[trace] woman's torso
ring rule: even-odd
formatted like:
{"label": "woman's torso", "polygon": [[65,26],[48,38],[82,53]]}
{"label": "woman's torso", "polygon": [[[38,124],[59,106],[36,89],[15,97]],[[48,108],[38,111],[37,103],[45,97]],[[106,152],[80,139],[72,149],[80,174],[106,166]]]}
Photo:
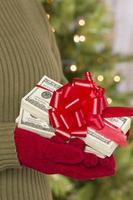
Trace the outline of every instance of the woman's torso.
{"label": "woman's torso", "polygon": [[[50,32],[50,28],[49,31],[46,17],[42,16],[46,14],[44,13],[34,0],[0,0],[0,91],[1,95],[0,102],[0,122],[13,122],[17,116],[19,112],[21,98],[39,81],[44,74],[60,82],[62,73],[59,59],[61,58],[57,58],[53,49],[55,44],[53,44],[53,40]],[[26,168],[20,169],[11,169],[5,170],[0,173],[0,200],[50,200],[52,197],[47,183],[47,179],[44,175],[34,171]]]}
{"label": "woman's torso", "polygon": [[0,100],[0,122],[13,122],[17,115],[18,115],[20,102],[22,97],[39,81],[44,74],[45,74],[58,81],[60,81],[61,72],[60,67],[57,62],[58,58],[57,59],[52,48],[52,41],[51,36],[49,33],[47,21],[42,15],[40,7],[37,7],[38,5],[35,0],[5,0],[7,1],[0,0],[0,84],[1,97]]}

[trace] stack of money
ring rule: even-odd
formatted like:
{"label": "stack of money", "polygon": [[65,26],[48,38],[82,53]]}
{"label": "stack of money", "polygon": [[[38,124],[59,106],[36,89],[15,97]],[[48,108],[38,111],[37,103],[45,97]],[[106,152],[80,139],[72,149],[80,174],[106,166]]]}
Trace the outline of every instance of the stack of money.
{"label": "stack of money", "polygon": [[26,96],[22,98],[21,104],[21,108],[28,111],[35,116],[42,119],[43,120],[47,122],[49,122],[48,109],[50,108],[49,105],[53,92],[55,91],[62,86],[61,84],[51,79],[46,76],[44,76],[40,81]]}
{"label": "stack of money", "polygon": [[[51,137],[55,135],[55,129],[51,127],[51,126],[49,122],[48,109],[50,108],[49,104],[52,97],[53,92],[55,91],[62,86],[61,84],[53,80],[46,76],[44,76],[36,86],[36,87],[31,90],[26,96],[22,98],[21,104],[20,113],[16,121],[17,124],[20,128],[34,132],[42,136],[50,139]],[[103,158],[112,154],[118,145],[115,142],[111,141],[100,134],[95,130],[88,128],[87,132],[87,136],[85,138],[81,138],[85,143],[86,144],[85,151],[91,153],[96,154],[98,157]],[[127,117],[122,117],[124,118],[115,118],[105,119],[122,130],[124,135],[129,130],[131,122],[131,119]]]}
{"label": "stack of money", "polygon": [[[99,133],[92,129],[88,128],[87,135],[87,137],[82,139],[84,140],[84,141],[87,145],[85,150],[86,152],[90,152],[90,148],[89,150],[88,146],[91,146],[95,152],[96,151],[100,156],[98,157],[102,157],[111,156],[114,151],[118,145],[118,144],[103,136]],[[124,133],[125,135],[130,128],[131,123],[131,119],[128,117],[123,117],[119,118],[107,118],[105,119],[114,125],[119,128],[123,131],[123,135]]]}
{"label": "stack of money", "polygon": [[36,117],[26,110],[25,110],[22,108],[21,107],[20,114],[20,115],[18,123],[18,127],[22,128],[23,129],[31,131],[36,133],[47,138],[50,138],[56,134],[53,132],[55,132],[54,128],[53,128],[45,121],[41,119]]}
{"label": "stack of money", "polygon": [[16,120],[16,122],[19,128],[23,128],[23,129],[31,131],[43,136],[47,138],[50,138],[55,135],[55,129],[50,126],[49,122],[48,109],[50,108],[49,104],[53,93],[55,91],[62,86],[61,84],[53,80],[46,76],[44,76],[39,82],[26,96],[22,98],[21,103],[20,113]]}

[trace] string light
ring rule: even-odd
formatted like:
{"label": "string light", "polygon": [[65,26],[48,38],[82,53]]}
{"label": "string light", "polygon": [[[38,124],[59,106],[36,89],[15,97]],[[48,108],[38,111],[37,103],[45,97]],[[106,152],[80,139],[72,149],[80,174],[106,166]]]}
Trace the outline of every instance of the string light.
{"label": "string light", "polygon": [[108,103],[111,104],[112,103],[112,99],[111,98],[107,98]]}
{"label": "string light", "polygon": [[84,35],[78,36],[80,35],[74,35],[74,38],[73,39],[75,43],[83,42],[87,39],[86,38]]}
{"label": "string light", "polygon": [[74,35],[74,39],[73,37],[74,42],[78,43],[80,40],[80,39],[79,35]]}
{"label": "string light", "polygon": [[47,18],[50,19],[50,15],[48,14],[47,13]]}
{"label": "string light", "polygon": [[77,71],[77,66],[75,65],[71,65],[70,68],[71,71],[73,72]]}
{"label": "string light", "polygon": [[103,75],[98,75],[97,78],[98,81],[102,82],[104,79]]}
{"label": "string light", "polygon": [[78,22],[80,26],[84,26],[85,24],[85,20],[84,19],[80,19]]}
{"label": "string light", "polygon": [[120,76],[116,75],[115,77],[114,75],[114,81],[116,82],[120,82],[120,78],[121,80]]}
{"label": "string light", "polygon": [[53,27],[51,28],[52,32],[55,32],[55,28]]}
{"label": "string light", "polygon": [[99,64],[103,63],[103,57],[99,57],[98,56],[97,61]]}
{"label": "string light", "polygon": [[49,4],[52,4],[54,0],[47,0]]}
{"label": "string light", "polygon": [[84,35],[81,35],[79,38],[80,41],[83,42],[87,39],[86,38]]}

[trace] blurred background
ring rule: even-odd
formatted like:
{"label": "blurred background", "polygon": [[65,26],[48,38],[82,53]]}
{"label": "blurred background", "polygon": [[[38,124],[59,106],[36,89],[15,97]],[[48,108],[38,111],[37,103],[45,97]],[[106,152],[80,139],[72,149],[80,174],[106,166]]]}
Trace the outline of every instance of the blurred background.
{"label": "blurred background", "polygon": [[[96,82],[105,88],[106,88],[106,94],[108,102],[111,106],[126,106],[133,105],[133,24],[133,0],[61,0],[40,0],[47,14],[48,19],[51,25],[51,29],[55,34],[58,44],[60,50],[64,74],[70,82],[73,77],[81,77],[85,71],[91,71]],[[117,174],[113,177],[104,178],[92,181],[75,181],[59,175],[50,176],[50,181],[54,196],[54,200],[107,200],[128,200],[132,199],[133,193],[133,134],[129,138],[128,146],[124,149],[119,147],[116,151],[115,154],[117,162]]]}

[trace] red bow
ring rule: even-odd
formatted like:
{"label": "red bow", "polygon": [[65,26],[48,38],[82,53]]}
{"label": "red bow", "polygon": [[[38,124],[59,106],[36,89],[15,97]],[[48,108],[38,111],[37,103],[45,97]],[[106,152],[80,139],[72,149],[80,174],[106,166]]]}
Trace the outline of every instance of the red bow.
{"label": "red bow", "polygon": [[[97,132],[123,146],[126,144],[126,137],[120,128],[116,127],[110,123],[106,121],[103,117],[103,113],[108,106],[107,100],[104,95],[104,89],[96,85],[92,79],[91,74],[88,72],[86,72],[84,80],[76,79],[73,80],[72,84],[68,83],[54,92],[51,100],[50,105],[52,107],[49,111],[50,122],[55,129],[56,127],[56,133],[61,135],[68,140],[71,136],[75,136],[86,137],[87,133],[87,128],[89,127],[97,130]],[[114,117],[116,117],[114,113]]]}
{"label": "red bow", "polygon": [[[109,107],[106,99],[104,95],[104,89],[96,84],[92,79],[91,75],[88,71],[85,75],[84,79],[73,79],[73,82],[71,84],[69,83],[56,90],[53,94],[50,104],[51,108],[52,107],[49,111],[49,116],[51,125],[56,129],[56,134],[60,134],[65,140],[69,140],[73,136],[86,137],[87,133],[87,128],[92,128],[104,136],[119,144],[123,146],[126,144],[126,137],[120,128],[116,127],[103,118],[110,117],[119,117],[119,112],[115,112],[110,115],[108,114],[108,107],[112,113],[114,108]],[[120,110],[121,116],[129,116],[129,115],[125,115],[129,111],[123,112],[123,108],[119,108]],[[130,109],[130,115],[133,115],[133,109]]]}

